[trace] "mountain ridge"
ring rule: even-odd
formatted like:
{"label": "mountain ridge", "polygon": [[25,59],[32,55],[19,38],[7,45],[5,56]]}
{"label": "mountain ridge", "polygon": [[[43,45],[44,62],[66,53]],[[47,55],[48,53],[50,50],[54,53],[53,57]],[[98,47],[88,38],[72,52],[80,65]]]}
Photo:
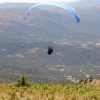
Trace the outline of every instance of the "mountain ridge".
{"label": "mountain ridge", "polygon": [[[96,1],[87,0],[89,1],[85,0],[77,0],[79,1],[70,2],[66,3],[66,2],[64,3],[71,5],[73,7],[88,7],[100,5],[100,0],[94,0]],[[18,3],[6,2],[8,3],[4,3],[0,4],[0,9],[9,8],[26,8],[31,6],[37,3],[24,3],[16,2]],[[48,8],[48,6],[45,6],[45,8]],[[49,7],[51,8],[50,5]]]}

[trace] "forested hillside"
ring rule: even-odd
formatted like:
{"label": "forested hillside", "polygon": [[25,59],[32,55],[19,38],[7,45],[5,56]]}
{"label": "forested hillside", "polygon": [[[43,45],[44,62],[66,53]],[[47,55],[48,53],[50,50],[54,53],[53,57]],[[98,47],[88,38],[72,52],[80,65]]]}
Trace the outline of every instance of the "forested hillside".
{"label": "forested hillside", "polygon": [[[20,76],[24,74],[32,81],[37,82],[41,82],[41,81],[45,82],[52,81],[59,81],[63,83],[70,82],[75,82],[84,77],[87,77],[87,75],[90,75],[94,77],[99,77],[100,75],[99,71],[100,67],[100,43],[99,45],[100,40],[100,36],[99,32],[100,21],[99,20],[100,16],[99,12],[100,8],[98,5],[98,7],[82,8],[75,8],[81,19],[80,23],[77,23],[75,19],[71,14],[64,10],[59,8],[55,8],[50,10],[46,10],[40,9],[39,8],[35,9],[31,12],[29,14],[25,20],[24,21],[23,16],[25,12],[28,8],[22,8],[4,9],[0,9],[0,70],[0,81],[5,81],[7,82],[12,81],[16,81],[19,77]],[[51,56],[47,54],[48,45],[54,47],[54,52]]]}

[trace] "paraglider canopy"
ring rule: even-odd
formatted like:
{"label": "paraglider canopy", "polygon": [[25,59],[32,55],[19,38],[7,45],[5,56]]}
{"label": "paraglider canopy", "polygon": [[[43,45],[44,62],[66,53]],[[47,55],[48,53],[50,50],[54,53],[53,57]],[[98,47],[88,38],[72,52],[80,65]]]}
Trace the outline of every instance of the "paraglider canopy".
{"label": "paraglider canopy", "polygon": [[24,19],[26,19],[27,16],[30,11],[35,8],[41,5],[50,5],[60,7],[68,11],[72,14],[73,14],[73,15],[76,19],[78,24],[80,21],[80,20],[79,16],[75,10],[70,6],[64,3],[60,2],[41,2],[43,3],[38,3],[34,5],[27,10],[24,15]]}

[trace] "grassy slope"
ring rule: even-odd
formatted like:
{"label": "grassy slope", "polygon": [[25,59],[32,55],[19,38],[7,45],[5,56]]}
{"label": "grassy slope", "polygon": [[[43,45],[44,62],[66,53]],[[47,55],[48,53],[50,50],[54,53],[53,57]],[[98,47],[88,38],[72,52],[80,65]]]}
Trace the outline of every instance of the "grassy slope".
{"label": "grassy slope", "polygon": [[100,100],[100,86],[84,85],[68,84],[58,84],[60,83],[56,84],[48,83],[34,84],[30,87],[16,87],[15,84],[7,84],[4,83],[0,84],[0,100]]}

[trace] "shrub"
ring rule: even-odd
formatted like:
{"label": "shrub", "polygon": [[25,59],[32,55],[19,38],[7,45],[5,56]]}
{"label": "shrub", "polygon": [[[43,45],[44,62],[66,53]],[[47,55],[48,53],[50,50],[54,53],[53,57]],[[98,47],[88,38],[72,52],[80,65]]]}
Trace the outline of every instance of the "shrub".
{"label": "shrub", "polygon": [[23,86],[27,86],[27,87],[31,86],[31,82],[28,81],[24,75],[23,75],[21,79],[22,80],[18,80],[17,85],[18,87]]}

